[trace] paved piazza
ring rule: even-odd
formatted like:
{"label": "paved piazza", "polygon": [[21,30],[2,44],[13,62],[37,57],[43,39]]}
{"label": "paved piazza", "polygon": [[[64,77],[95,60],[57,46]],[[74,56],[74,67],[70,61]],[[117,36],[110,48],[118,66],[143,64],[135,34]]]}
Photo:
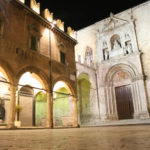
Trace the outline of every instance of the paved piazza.
{"label": "paved piazza", "polygon": [[0,130],[0,150],[150,150],[150,126],[148,125],[143,125],[139,126],[126,126],[104,127],[96,127],[86,128],[64,129],[55,129],[51,130],[47,129],[42,129],[34,130],[36,129],[28,130]]}

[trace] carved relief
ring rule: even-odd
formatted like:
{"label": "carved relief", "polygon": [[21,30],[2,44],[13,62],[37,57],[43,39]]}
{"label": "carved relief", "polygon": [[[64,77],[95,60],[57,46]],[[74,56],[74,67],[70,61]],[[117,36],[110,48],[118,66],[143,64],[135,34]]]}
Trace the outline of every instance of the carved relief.
{"label": "carved relief", "polygon": [[128,74],[126,72],[122,71],[121,71],[117,73],[114,78],[113,81],[122,81],[130,78]]}
{"label": "carved relief", "polygon": [[120,18],[116,17],[113,13],[110,13],[110,18],[105,21],[104,26],[102,29],[102,32],[106,32],[114,29],[115,28],[116,28],[124,24],[128,23],[128,20],[127,20]]}

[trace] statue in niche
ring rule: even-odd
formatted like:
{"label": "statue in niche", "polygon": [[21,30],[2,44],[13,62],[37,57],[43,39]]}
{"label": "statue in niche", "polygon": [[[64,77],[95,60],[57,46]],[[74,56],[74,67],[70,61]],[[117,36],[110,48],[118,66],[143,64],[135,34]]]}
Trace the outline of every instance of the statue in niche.
{"label": "statue in niche", "polygon": [[115,39],[117,40],[114,40],[113,47],[113,49],[117,50],[115,49],[120,49],[121,47],[121,42],[120,44],[119,40]]}
{"label": "statue in niche", "polygon": [[116,34],[112,36],[110,40],[111,44],[111,49],[113,50],[117,50],[123,47],[121,45],[120,36],[117,34]]}
{"label": "statue in niche", "polygon": [[103,46],[104,48],[107,47],[107,42],[105,41],[103,41]]}
{"label": "statue in niche", "polygon": [[93,52],[92,48],[91,48],[87,46],[85,54],[85,62],[89,67],[92,63],[93,61]]}
{"label": "statue in niche", "polygon": [[104,60],[109,60],[109,53],[108,49],[104,49],[103,52]]}
{"label": "statue in niche", "polygon": [[128,54],[132,53],[133,51],[131,42],[126,42],[125,45],[125,53]]}

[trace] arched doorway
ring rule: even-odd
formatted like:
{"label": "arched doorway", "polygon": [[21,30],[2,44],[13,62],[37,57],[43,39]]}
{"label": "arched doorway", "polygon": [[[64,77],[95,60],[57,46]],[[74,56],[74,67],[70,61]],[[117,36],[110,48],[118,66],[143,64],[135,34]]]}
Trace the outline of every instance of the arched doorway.
{"label": "arched doorway", "polygon": [[125,86],[117,87],[115,89],[116,98],[117,106],[118,118],[119,120],[126,119],[133,119],[134,115],[133,101],[132,96],[131,85],[123,85]]}
{"label": "arched doorway", "polygon": [[149,116],[147,106],[146,95],[144,85],[143,77],[138,71],[136,67],[132,64],[125,64],[121,63],[115,65],[110,68],[105,76],[105,81],[104,85],[105,85],[104,89],[106,110],[106,117],[111,120],[114,119],[130,119],[137,118],[148,117]]}
{"label": "arched doorway", "polygon": [[74,124],[74,108],[73,95],[72,91],[71,91],[69,86],[63,81],[59,81],[54,85],[53,92],[53,119],[54,127],[57,126],[73,126]]}
{"label": "arched doorway", "polygon": [[81,124],[88,123],[91,118],[90,115],[91,117],[90,106],[90,96],[91,88],[91,84],[89,80],[89,76],[86,74],[81,74],[78,76],[77,87],[77,94],[79,102],[78,105],[79,115]]}
{"label": "arched doorway", "polygon": [[[44,87],[44,85],[41,79],[37,74],[29,72],[25,72],[21,77],[19,81],[18,93],[18,97],[15,105],[21,107],[21,111],[19,113],[19,117],[15,120],[21,121],[21,126],[45,126],[46,124],[46,99],[43,95]],[[43,106],[43,101],[44,101],[44,105]],[[44,100],[43,99],[44,97]]]}
{"label": "arched doorway", "polygon": [[131,79],[130,74],[126,73],[128,72],[123,71],[119,71],[114,75],[113,80],[113,84],[115,92],[116,101],[118,117],[119,120],[128,119],[133,119],[134,115],[134,111],[132,93],[132,84],[131,86],[132,82]]}

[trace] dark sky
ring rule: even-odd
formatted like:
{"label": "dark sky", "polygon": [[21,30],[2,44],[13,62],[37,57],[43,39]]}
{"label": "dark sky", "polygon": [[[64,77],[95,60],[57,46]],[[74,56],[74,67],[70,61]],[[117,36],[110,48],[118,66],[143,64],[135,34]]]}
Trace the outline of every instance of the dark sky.
{"label": "dark sky", "polygon": [[119,0],[121,1],[115,0],[96,0],[98,1],[92,0],[85,0],[87,1],[81,0],[70,0],[69,2],[65,0],[36,0],[41,3],[41,9],[48,8],[49,8],[50,11],[54,13],[54,18],[56,18],[60,19],[65,22],[65,27],[70,26],[75,30],[77,30],[85,27],[103,19],[107,17],[109,17],[110,12],[114,13],[115,14],[122,11],[135,6],[144,2],[146,2],[146,0]]}

